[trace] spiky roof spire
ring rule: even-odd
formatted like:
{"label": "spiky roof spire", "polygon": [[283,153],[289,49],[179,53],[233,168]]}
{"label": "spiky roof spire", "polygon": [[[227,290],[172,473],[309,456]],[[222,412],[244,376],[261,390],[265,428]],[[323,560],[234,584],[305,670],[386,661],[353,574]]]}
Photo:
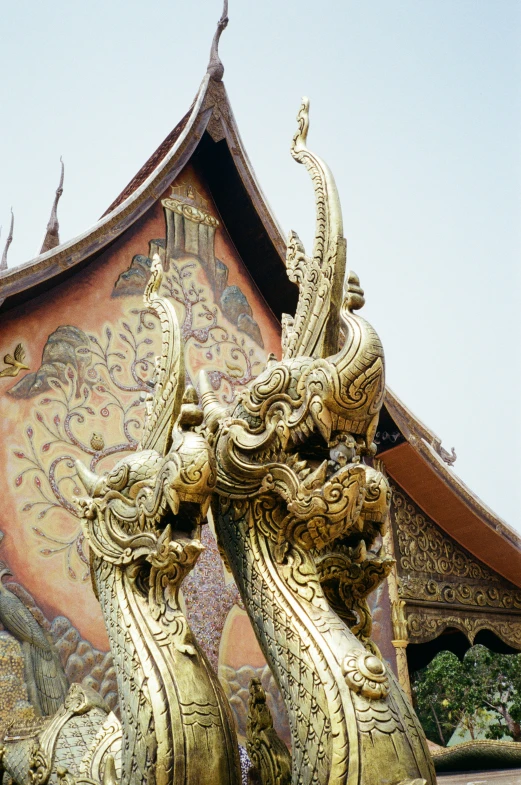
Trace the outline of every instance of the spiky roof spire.
{"label": "spiky roof spire", "polygon": [[60,156],[61,170],[60,181],[56,191],[54,200],[49,221],[48,222],[45,235],[40,252],[42,254],[52,249],[60,244],[59,233],[59,225],[57,213],[58,202],[63,193],[64,171],[64,164],[62,159]]}
{"label": "spiky roof spire", "polygon": [[207,72],[215,81],[221,81],[224,74],[224,67],[220,59],[218,51],[219,40],[222,33],[228,23],[228,0],[223,0],[223,9],[222,14],[217,24],[217,28],[213,38]]}
{"label": "spiky roof spire", "polygon": [[5,244],[4,249],[0,263],[0,270],[4,270],[7,269],[7,257],[8,251],[13,239],[14,219],[14,214],[11,206],[11,217],[10,228],[8,236]]}

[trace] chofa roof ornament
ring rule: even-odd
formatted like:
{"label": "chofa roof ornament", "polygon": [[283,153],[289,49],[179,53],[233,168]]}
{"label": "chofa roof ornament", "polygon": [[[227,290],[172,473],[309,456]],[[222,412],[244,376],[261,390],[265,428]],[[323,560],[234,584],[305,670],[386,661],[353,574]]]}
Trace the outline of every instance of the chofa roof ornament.
{"label": "chofa roof ornament", "polygon": [[64,173],[64,164],[61,156],[60,158],[61,170],[60,180],[55,195],[50,217],[48,222],[44,239],[40,250],[40,254],[45,253],[60,244],[59,233],[59,225],[57,213],[58,202],[63,193]]}
{"label": "chofa roof ornament", "polygon": [[209,63],[208,62],[207,72],[214,81],[221,81],[224,74],[224,68],[218,52],[219,41],[222,33],[228,24],[228,0],[224,0],[223,5],[223,10],[220,18],[217,24],[217,28],[212,41]]}
{"label": "chofa roof ornament", "polygon": [[11,219],[9,233],[5,244],[4,249],[0,263],[0,270],[6,270],[8,266],[7,263],[7,259],[8,251],[13,239],[14,219],[14,214],[11,206]]}

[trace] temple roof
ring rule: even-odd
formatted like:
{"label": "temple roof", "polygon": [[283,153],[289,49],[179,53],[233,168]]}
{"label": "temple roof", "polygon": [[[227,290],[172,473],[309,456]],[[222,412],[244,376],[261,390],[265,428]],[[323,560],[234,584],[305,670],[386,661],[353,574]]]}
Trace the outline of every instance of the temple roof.
{"label": "temple roof", "polygon": [[276,317],[280,320],[283,311],[293,311],[297,298],[296,287],[288,281],[284,268],[285,244],[281,230],[261,190],[244,148],[224,85],[221,80],[206,73],[191,108],[94,226],[81,235],[58,246],[15,268],[0,273],[0,312],[14,307],[58,284],[90,262],[136,222],[160,197],[189,161],[203,170],[217,207],[250,274]]}
{"label": "temple roof", "polygon": [[401,442],[384,450],[379,455],[388,473],[437,524],[475,556],[516,585],[521,587],[521,537],[478,498],[462,481],[447,462],[449,454],[442,448],[440,439],[421,422],[400,400],[391,390],[387,387],[384,407],[404,437]]}
{"label": "temple roof", "polygon": [[[214,63],[205,76],[189,110],[97,222],[88,231],[18,267],[0,272],[0,314],[52,288],[93,261],[152,207],[189,161],[203,172],[218,210],[245,265],[268,305],[279,320],[283,312],[294,312],[297,299],[296,287],[288,280],[285,269],[286,243],[281,230],[262,192],[243,146],[218,65]],[[391,390],[387,389],[381,422],[391,423],[396,430],[396,439],[380,446],[379,455],[389,474],[436,523],[476,557],[515,584],[521,587],[521,538],[470,491],[447,464],[453,459],[442,449],[440,440],[410,412]]]}

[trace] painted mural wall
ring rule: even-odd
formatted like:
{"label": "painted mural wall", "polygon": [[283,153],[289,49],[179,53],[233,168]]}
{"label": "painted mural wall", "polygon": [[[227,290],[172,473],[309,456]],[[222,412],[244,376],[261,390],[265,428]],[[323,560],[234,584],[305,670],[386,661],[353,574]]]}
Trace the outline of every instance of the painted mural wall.
{"label": "painted mural wall", "polygon": [[[0,514],[0,558],[14,575],[8,586],[32,612],[56,646],[69,681],[82,681],[98,690],[113,708],[117,702],[116,683],[101,613],[90,584],[88,554],[74,502],[75,494],[82,494],[73,464],[77,458],[100,473],[138,446],[144,413],[143,399],[148,391],[160,338],[157,320],[143,305],[142,297],[154,253],[162,258],[166,272],[162,288],[175,302],[185,345],[187,379],[194,383],[201,368],[207,369],[213,387],[223,402],[232,402],[237,390],[259,374],[270,352],[280,357],[280,327],[245,269],[201,177],[190,165],[155,206],[95,261],[75,276],[24,306],[7,313],[0,334],[0,356],[8,355],[0,371],[0,464],[5,467]],[[223,568],[210,520],[202,538],[207,549],[183,585],[187,612],[194,632],[223,681],[242,737],[245,730],[249,681],[253,675],[261,678],[280,733],[290,740],[282,702],[257,643],[232,578]],[[16,712],[21,717],[30,717],[32,712],[24,682],[23,652],[6,625],[0,636],[0,727]]]}

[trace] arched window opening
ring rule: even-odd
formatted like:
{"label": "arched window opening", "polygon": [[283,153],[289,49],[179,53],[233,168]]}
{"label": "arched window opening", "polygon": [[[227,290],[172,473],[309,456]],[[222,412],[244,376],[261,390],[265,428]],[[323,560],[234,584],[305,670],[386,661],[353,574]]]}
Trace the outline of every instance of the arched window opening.
{"label": "arched window opening", "polygon": [[452,653],[461,661],[471,645],[466,636],[459,629],[448,627],[437,637],[432,640],[423,643],[415,644],[409,643],[407,650],[407,656],[409,671],[411,675],[427,666],[440,652],[447,651]]}

